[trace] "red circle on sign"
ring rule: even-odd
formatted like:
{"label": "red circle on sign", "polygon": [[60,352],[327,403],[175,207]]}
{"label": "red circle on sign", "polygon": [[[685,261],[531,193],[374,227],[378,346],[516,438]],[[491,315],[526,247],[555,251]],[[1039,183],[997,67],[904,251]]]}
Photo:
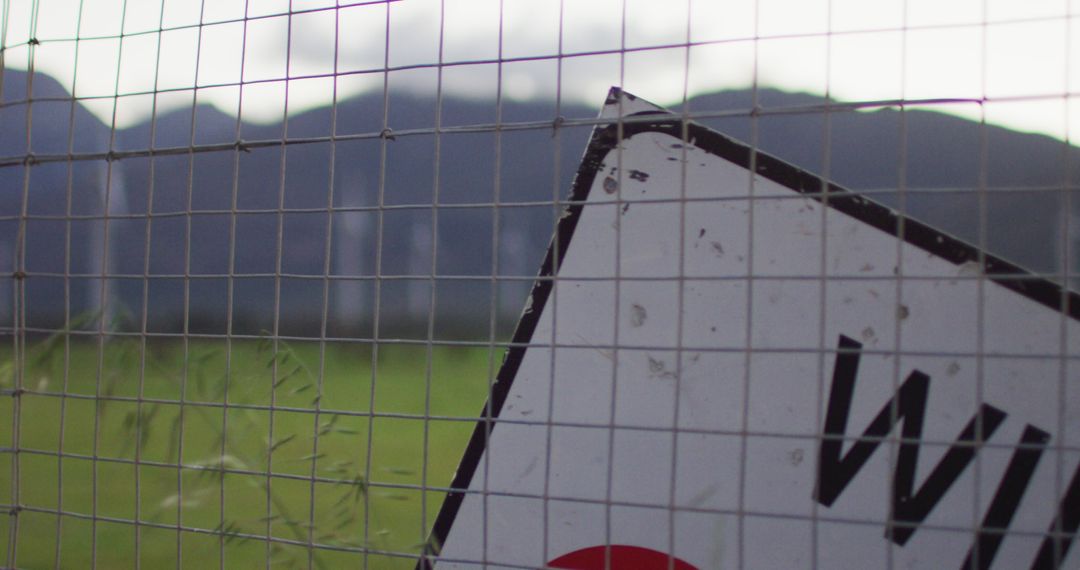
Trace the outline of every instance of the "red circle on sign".
{"label": "red circle on sign", "polygon": [[694,566],[668,554],[641,547],[624,545],[611,545],[610,547],[596,546],[575,551],[552,560],[547,567],[568,570],[697,570]]}

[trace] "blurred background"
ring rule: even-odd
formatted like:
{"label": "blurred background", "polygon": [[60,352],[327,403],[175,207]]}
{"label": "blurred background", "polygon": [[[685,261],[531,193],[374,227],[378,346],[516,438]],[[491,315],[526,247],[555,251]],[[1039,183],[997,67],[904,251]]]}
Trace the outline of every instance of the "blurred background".
{"label": "blurred background", "polygon": [[[0,265],[13,267],[20,216],[26,218],[27,327],[48,329],[95,307],[124,314],[131,328],[146,318],[148,331],[211,333],[256,333],[279,323],[279,334],[305,336],[345,337],[425,335],[432,315],[436,337],[487,337],[494,319],[499,339],[512,327],[542,255],[607,88],[616,85],[892,206],[904,191],[904,208],[914,216],[1040,273],[1060,276],[1077,249],[1065,195],[1079,168],[1068,138],[1080,126],[1080,113],[1071,112],[1078,62],[1072,8],[1066,3],[957,2],[675,2],[366,2],[338,7],[316,3],[42,0],[5,3],[0,156]],[[382,280],[380,334],[373,330],[375,276]],[[12,299],[10,274],[0,277],[0,299]],[[330,280],[326,313],[317,306],[325,279]],[[12,306],[2,303],[0,322],[11,322]]]}
{"label": "blurred background", "polygon": [[615,85],[946,231],[1054,281],[1076,283],[1080,203],[1072,196],[1080,169],[1074,138],[1080,131],[1076,1],[708,0],[405,0],[391,1],[3,0],[0,4],[0,342],[0,502],[13,516],[0,518],[0,559],[9,567],[247,566],[412,568],[448,485],[541,262],[607,90]]}

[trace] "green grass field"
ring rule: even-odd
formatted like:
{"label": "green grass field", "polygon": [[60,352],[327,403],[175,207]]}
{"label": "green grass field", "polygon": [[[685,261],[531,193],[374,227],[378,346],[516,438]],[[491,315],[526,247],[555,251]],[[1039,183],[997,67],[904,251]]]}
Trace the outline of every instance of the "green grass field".
{"label": "green grass field", "polygon": [[[423,417],[475,417],[484,402],[490,370],[501,361],[501,349],[414,346],[382,345],[375,359],[368,345],[306,342],[235,341],[227,351],[225,341],[153,342],[144,348],[140,338],[71,342],[58,337],[30,346],[24,369],[17,435],[14,426],[14,385],[10,341],[2,356],[0,421],[0,503],[6,511],[19,504],[19,514],[0,518],[0,563],[23,568],[129,568],[185,568],[324,567],[412,568],[415,558],[360,553],[361,548],[405,554],[417,554],[445,494],[421,489],[449,484],[474,422]],[[18,448],[18,478],[13,477],[14,448]]]}

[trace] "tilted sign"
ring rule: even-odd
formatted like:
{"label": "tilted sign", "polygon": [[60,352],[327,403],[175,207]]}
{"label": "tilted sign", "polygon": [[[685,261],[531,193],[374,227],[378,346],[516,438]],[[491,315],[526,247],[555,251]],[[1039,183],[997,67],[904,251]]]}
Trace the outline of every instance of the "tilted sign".
{"label": "tilted sign", "polygon": [[1078,296],[873,202],[694,124],[686,124],[631,96],[614,91],[602,116],[622,120],[596,129],[540,277],[434,530],[425,564],[440,568],[875,568],[1052,568],[1080,566],[1072,541],[1080,520],[1080,337]]}

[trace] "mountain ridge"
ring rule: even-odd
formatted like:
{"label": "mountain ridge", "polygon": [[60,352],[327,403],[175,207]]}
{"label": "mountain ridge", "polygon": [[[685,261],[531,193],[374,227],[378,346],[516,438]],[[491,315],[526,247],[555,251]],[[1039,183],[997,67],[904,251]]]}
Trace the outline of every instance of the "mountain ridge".
{"label": "mountain ridge", "polygon": [[[323,316],[311,313],[310,297],[320,298],[327,267],[331,280],[327,335],[371,336],[376,279],[380,284],[381,334],[415,335],[431,317],[439,335],[478,335],[487,330],[491,294],[499,294],[496,317],[503,335],[517,316],[559,213],[553,202],[567,193],[592,128],[580,126],[367,138],[383,129],[382,94],[343,99],[336,106],[307,110],[271,124],[249,124],[209,106],[171,111],[114,133],[80,105],[64,101],[33,104],[29,151],[36,154],[138,150],[200,145],[262,140],[339,136],[341,140],[110,161],[76,161],[0,168],[0,266],[15,267],[18,224],[25,191],[29,321],[46,328],[63,322],[65,277],[72,314],[95,310],[103,297],[125,307],[139,323],[145,283],[148,327],[159,332],[181,330],[186,319],[192,332],[256,332],[273,327],[276,312],[284,334],[319,335]],[[1080,151],[1044,135],[1026,134],[930,111],[883,109],[829,114],[772,113],[768,110],[824,105],[820,96],[760,89],[755,102],[765,110],[751,118],[752,92],[730,91],[691,98],[689,110],[748,111],[698,122],[858,192],[868,192],[888,206],[900,206],[898,187],[904,187],[906,212],[974,244],[985,234],[987,250],[1041,273],[1060,269],[1064,225],[1079,209],[1066,210],[1068,181],[1080,179]],[[386,116],[393,132],[433,126],[436,99],[391,92]],[[443,126],[490,125],[497,119],[495,102],[443,98],[439,115]],[[2,157],[26,156],[27,104],[0,106]],[[556,122],[554,103],[503,102],[502,122]],[[8,70],[2,75],[4,101],[25,99],[26,73]],[[67,91],[40,73],[34,77],[34,97],[63,98]],[[559,112],[566,118],[594,118],[597,110],[583,105],[564,105]],[[0,277],[0,294],[11,300],[11,279]],[[0,307],[0,318],[9,323],[12,307]],[[436,307],[429,307],[434,282]]]}

